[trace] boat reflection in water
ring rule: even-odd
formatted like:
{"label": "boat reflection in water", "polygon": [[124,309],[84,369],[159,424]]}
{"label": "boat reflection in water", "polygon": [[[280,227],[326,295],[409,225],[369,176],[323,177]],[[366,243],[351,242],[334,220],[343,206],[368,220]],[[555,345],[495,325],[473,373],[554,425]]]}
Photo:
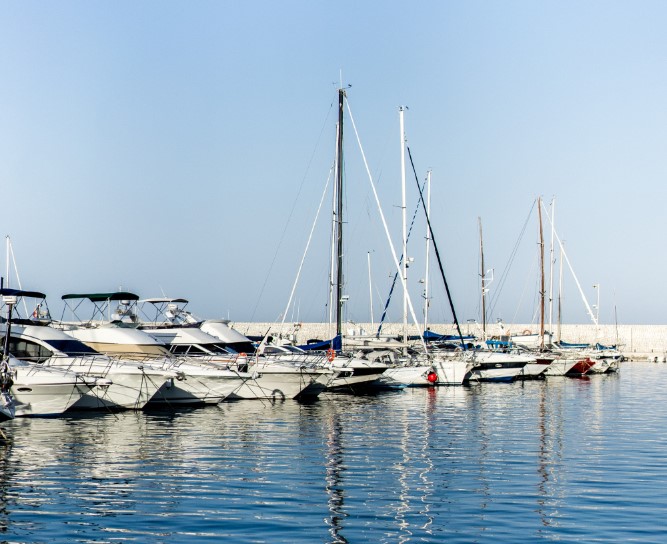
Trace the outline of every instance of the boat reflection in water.
{"label": "boat reflection in water", "polygon": [[[555,540],[597,534],[604,540],[646,540],[646,515],[667,506],[659,482],[667,481],[661,431],[667,412],[667,394],[660,387],[661,380],[646,380],[646,374],[624,370],[623,379],[598,375],[582,380],[560,379],[451,388],[415,388],[365,396],[326,393],[310,404],[295,401],[231,403],[197,409],[76,416],[53,419],[16,419],[1,426],[7,438],[2,447],[0,527],[5,541],[32,542],[47,534],[55,542],[130,540],[148,542],[252,541],[257,542],[434,542]],[[615,517],[590,515],[602,504],[615,504]],[[666,533],[652,525],[651,539],[659,542]],[[644,410],[647,396],[655,399],[655,413]],[[623,500],[609,482],[622,482]],[[649,469],[651,477],[638,477]]]}

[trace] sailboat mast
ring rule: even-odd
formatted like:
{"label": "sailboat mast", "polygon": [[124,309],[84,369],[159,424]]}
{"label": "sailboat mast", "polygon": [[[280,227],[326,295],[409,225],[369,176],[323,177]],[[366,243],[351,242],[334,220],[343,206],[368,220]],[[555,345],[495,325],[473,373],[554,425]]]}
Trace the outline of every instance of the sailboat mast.
{"label": "sailboat mast", "polygon": [[539,292],[540,300],[540,348],[544,350],[545,316],[545,284],[544,261],[544,243],[542,217],[541,202],[541,197],[538,197],[539,236],[540,268],[540,294]]}
{"label": "sailboat mast", "polygon": [[[424,333],[427,329],[429,304],[429,289],[430,241],[431,243],[430,230],[427,223],[426,236],[425,275],[424,282],[424,328],[423,326]],[[427,173],[427,215],[430,215],[431,195],[431,169]]]}
{"label": "sailboat mast", "polygon": [[402,332],[403,338],[403,342],[407,342],[407,335],[408,307],[407,300],[408,296],[407,289],[407,227],[406,204],[406,186],[405,163],[405,150],[404,109],[402,105],[399,109],[400,133],[401,155],[401,192],[402,198],[401,202],[402,218],[402,271],[404,292],[403,295],[403,327]]}
{"label": "sailboat mast", "polygon": [[336,319],[336,336],[342,335],[342,315],[343,293],[343,183],[343,125],[345,90],[341,87],[338,92],[339,96],[338,128],[337,135],[337,143],[336,190],[337,194],[336,203],[336,255],[337,267],[336,290],[336,306],[337,310]]}
{"label": "sailboat mast", "polygon": [[481,271],[480,269],[481,283],[481,306],[482,328],[484,341],[486,339],[486,298],[485,275],[485,267],[483,245],[483,235],[481,217],[478,218],[480,245],[480,263]]}
{"label": "sailboat mast", "polygon": [[550,253],[549,290],[549,327],[550,339],[553,332],[553,296],[554,274],[555,253],[554,252],[555,247],[554,245],[555,223],[555,198],[553,198],[551,204],[551,230]]}
{"label": "sailboat mast", "polygon": [[370,250],[367,254],[368,268],[369,290],[370,317],[371,328],[374,328],[373,303],[372,281],[371,266]]}
{"label": "sailboat mast", "polygon": [[560,344],[562,337],[561,338],[562,329],[562,304],[563,282],[563,249],[560,245],[559,275],[558,303],[558,327],[557,340]]}

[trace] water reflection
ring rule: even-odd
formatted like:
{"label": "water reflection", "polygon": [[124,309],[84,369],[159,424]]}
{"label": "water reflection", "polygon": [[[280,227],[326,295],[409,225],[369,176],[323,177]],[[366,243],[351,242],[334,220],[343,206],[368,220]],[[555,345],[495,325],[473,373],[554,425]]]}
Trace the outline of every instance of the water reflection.
{"label": "water reflection", "polygon": [[[667,470],[660,461],[667,440],[660,434],[667,416],[663,403],[655,403],[647,415],[643,399],[652,396],[661,401],[667,396],[637,370],[628,377],[593,376],[590,380],[550,379],[543,382],[416,390],[365,397],[328,394],[310,405],[291,401],[272,403],[238,402],[198,410],[15,420],[3,426],[8,440],[0,443],[0,528],[2,540],[28,542],[48,534],[53,541],[96,541],[189,542],[231,540],[235,542],[389,542],[448,541],[585,540],[586,530],[609,536],[612,527],[620,539],[637,537],[629,529],[642,513],[633,506],[624,507],[623,527],[612,518],[592,515],[619,500],[609,482],[622,482],[624,503],[647,505],[647,495],[657,507],[667,506]],[[651,467],[651,478],[636,479],[643,464]]]}
{"label": "water reflection", "polygon": [[331,410],[325,417],[326,439],[325,462],[326,471],[325,480],[325,489],[327,496],[327,503],[330,514],[327,522],[332,543],[347,543],[348,541],[342,534],[346,514],[344,510],[344,501],[345,495],[344,490],[343,473],[345,469],[343,460],[344,456],[344,449],[342,443],[343,430],[339,415],[336,410]]}

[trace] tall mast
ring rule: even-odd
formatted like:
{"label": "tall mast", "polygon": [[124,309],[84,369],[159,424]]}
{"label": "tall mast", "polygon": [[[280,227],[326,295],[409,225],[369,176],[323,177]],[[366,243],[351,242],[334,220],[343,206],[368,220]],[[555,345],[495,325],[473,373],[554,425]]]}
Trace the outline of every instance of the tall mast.
{"label": "tall mast", "polygon": [[404,108],[402,105],[399,109],[400,132],[401,158],[401,192],[402,198],[401,202],[402,216],[402,271],[404,292],[403,295],[403,342],[407,342],[407,337],[408,307],[407,300],[408,296],[407,289],[407,227],[406,204],[406,186],[405,163],[405,150],[404,113]]}
{"label": "tall mast", "polygon": [[561,244],[560,249],[559,272],[558,306],[558,327],[557,340],[559,344],[561,342],[562,311],[562,304],[563,282],[563,247]]}
{"label": "tall mast", "polygon": [[368,268],[369,290],[370,317],[371,328],[374,328],[373,305],[372,277],[371,270],[371,265],[370,250],[367,254]]}
{"label": "tall mast", "polygon": [[551,340],[551,336],[553,332],[553,297],[554,275],[554,265],[555,261],[554,257],[555,255],[554,251],[555,217],[555,198],[553,198],[551,204],[551,230],[550,253],[549,289],[549,324],[550,342]]}
{"label": "tall mast", "polygon": [[542,220],[541,197],[538,197],[539,236],[540,268],[540,290],[539,294],[540,298],[540,349],[544,349],[545,317],[545,285],[544,262],[544,244]]}
{"label": "tall mast", "polygon": [[337,194],[336,203],[336,259],[337,263],[336,294],[336,306],[337,310],[336,319],[336,335],[341,337],[342,333],[343,279],[343,176],[343,125],[345,90],[341,87],[338,92],[339,98],[338,127],[337,135],[336,174],[336,190]]}
{"label": "tall mast", "polygon": [[481,292],[481,306],[482,328],[484,341],[486,339],[486,298],[485,275],[485,267],[483,245],[483,237],[481,217],[478,217],[480,245],[480,260]]}
{"label": "tall mast", "polygon": [[336,123],[336,136],[334,144],[335,147],[334,154],[335,159],[334,164],[334,181],[332,195],[331,211],[332,211],[329,249],[330,249],[329,269],[328,300],[328,335],[330,338],[335,336],[333,329],[334,323],[334,311],[337,312],[338,303],[334,304],[335,286],[336,264],[335,252],[336,248],[337,222],[337,213],[336,209],[337,197],[337,186],[336,181],[338,162],[337,156],[338,150],[337,146],[339,127]]}
{"label": "tall mast", "polygon": [[[431,241],[430,230],[427,223],[426,236],[426,244],[425,267],[424,290],[424,328],[423,326],[424,333],[427,329],[429,304],[429,271],[430,243]],[[430,215],[431,191],[431,169],[427,173],[427,215]]]}

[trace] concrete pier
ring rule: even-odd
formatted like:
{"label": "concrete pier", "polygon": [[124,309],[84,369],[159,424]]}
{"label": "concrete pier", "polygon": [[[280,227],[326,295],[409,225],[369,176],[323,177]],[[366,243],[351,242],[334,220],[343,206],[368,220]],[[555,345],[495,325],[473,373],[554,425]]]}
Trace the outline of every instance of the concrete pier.
{"label": "concrete pier", "polygon": [[[564,342],[593,344],[597,342],[606,345],[617,345],[628,360],[657,360],[661,362],[667,361],[667,325],[601,325],[597,327],[590,324],[565,324],[560,327],[560,331],[554,326],[552,331],[554,339],[561,338]],[[281,328],[280,324],[270,323],[252,323],[232,322],[231,325],[240,332],[247,335],[260,336],[270,331],[270,335],[288,337],[299,343],[306,343],[310,338],[328,339],[332,334],[327,323],[287,323]],[[510,333],[519,334],[528,331],[535,334],[539,332],[539,325],[531,324],[521,324],[507,325],[492,324],[487,326],[487,334],[492,337]],[[377,329],[377,324],[363,323],[346,323],[343,328],[346,334],[374,333]],[[456,334],[455,326],[451,324],[433,324],[428,327],[434,332],[441,334]],[[464,323],[461,327],[463,334],[471,334],[481,337],[481,325]],[[400,334],[401,324],[392,323],[383,325],[383,334]],[[408,331],[409,335],[419,334],[415,327],[411,326]]]}

